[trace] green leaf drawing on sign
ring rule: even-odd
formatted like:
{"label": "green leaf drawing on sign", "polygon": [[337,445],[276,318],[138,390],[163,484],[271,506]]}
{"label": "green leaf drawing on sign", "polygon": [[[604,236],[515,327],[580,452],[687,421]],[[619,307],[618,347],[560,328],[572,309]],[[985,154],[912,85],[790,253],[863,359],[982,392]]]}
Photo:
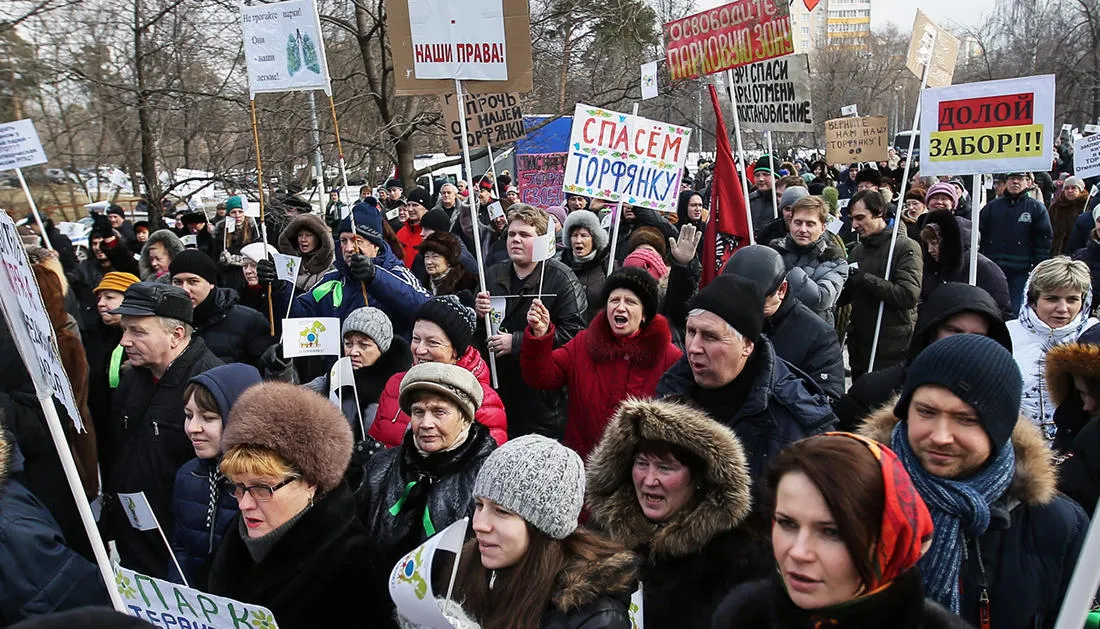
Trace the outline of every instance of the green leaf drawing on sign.
{"label": "green leaf drawing on sign", "polygon": [[249,621],[250,625],[256,629],[273,629],[276,627],[274,619],[271,614],[265,613],[261,610],[256,610],[251,612],[253,618]]}
{"label": "green leaf drawing on sign", "polygon": [[302,48],[305,64],[308,69],[317,74],[321,73],[320,61],[317,48],[309,34],[300,35],[302,42]]}
{"label": "green leaf drawing on sign", "polygon": [[122,597],[129,599],[132,599],[136,597],[137,592],[130,584],[130,579],[120,574],[116,574],[116,588]]}

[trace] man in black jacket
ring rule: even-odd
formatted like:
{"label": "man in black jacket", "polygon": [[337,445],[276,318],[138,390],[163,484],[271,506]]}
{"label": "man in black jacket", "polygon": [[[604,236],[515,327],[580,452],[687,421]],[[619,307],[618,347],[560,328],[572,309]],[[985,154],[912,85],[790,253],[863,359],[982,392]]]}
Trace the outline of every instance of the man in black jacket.
{"label": "man in black jacket", "polygon": [[783,448],[797,440],[832,429],[837,422],[827,398],[811,380],[791,371],[783,360],[777,358],[771,342],[760,334],[764,324],[764,298],[755,283],[743,277],[722,274],[698,293],[691,302],[687,320],[684,356],[662,376],[656,391],[658,397],[676,395],[689,399],[717,421],[733,429],[744,444],[753,478],[760,478],[766,471],[770,462]]}
{"label": "man in black jacket", "polygon": [[788,293],[787,271],[783,259],[775,250],[763,245],[753,245],[739,249],[730,259],[723,270],[723,274],[741,276],[753,281],[765,296],[763,332],[772,343],[778,356],[811,378],[833,400],[839,399],[844,391],[844,368],[842,352],[833,328],[797,299],[795,295]]}
{"label": "man in black jacket", "polygon": [[160,536],[154,531],[139,531],[131,526],[119,502],[118,494],[143,492],[167,538],[171,538],[173,525],[170,506],[176,470],[195,455],[184,430],[183,392],[192,377],[222,363],[207,348],[203,340],[192,336],[193,309],[187,293],[178,287],[141,281],[128,288],[121,306],[111,312],[122,316],[122,340],[129,362],[112,397],[112,425],[117,451],[102,462],[106,504],[103,525],[116,542],[123,566],[157,578],[166,578],[171,560]]}
{"label": "man in black jacket", "polygon": [[534,390],[523,381],[519,363],[519,355],[531,304],[541,291],[541,301],[549,311],[554,332],[554,347],[561,347],[586,327],[584,315],[587,308],[586,291],[571,269],[559,261],[551,259],[540,264],[532,260],[534,240],[546,232],[549,218],[546,213],[524,204],[513,204],[508,213],[507,242],[509,261],[496,264],[487,269],[485,279],[487,291],[477,294],[476,311],[483,318],[489,314],[491,307],[490,295],[505,296],[505,311],[497,334],[484,339],[484,325],[478,325],[479,338],[485,343],[484,348],[495,355],[500,396],[509,415],[508,428],[509,438],[535,433],[559,439],[563,438],[566,418],[566,393],[562,390]]}
{"label": "man in black jacket", "polygon": [[195,336],[202,338],[211,352],[224,362],[240,362],[258,366],[263,353],[274,343],[267,319],[256,310],[238,303],[239,297],[235,290],[215,286],[217,275],[217,267],[214,260],[201,251],[192,249],[179,253],[169,266],[173,285],[182,288],[189,296],[193,309],[193,327]]}

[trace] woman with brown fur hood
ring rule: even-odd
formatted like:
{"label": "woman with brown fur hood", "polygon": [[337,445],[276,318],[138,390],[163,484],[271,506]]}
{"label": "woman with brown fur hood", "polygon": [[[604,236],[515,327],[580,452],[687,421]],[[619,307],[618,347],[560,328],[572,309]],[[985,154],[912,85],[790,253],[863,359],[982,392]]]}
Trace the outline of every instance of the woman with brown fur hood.
{"label": "woman with brown fur hood", "polygon": [[630,399],[622,404],[587,463],[587,503],[593,526],[644,558],[641,573],[645,627],[649,629],[709,627],[711,617],[724,595],[736,585],[765,577],[775,568],[765,537],[752,534],[747,523],[752,507],[752,481],[742,444],[732,431],[693,407],[673,402]]}
{"label": "woman with brown fur hood", "polygon": [[1051,399],[1058,405],[1053,418],[1058,429],[1054,444],[1056,450],[1067,453],[1059,468],[1059,489],[1082,506],[1088,514],[1094,513],[1100,494],[1100,325],[1084,333],[1075,343],[1058,346],[1049,351],[1046,357],[1046,378]]}
{"label": "woman with brown fur hood", "polygon": [[1074,229],[1077,218],[1082,214],[1089,196],[1085,182],[1079,177],[1069,177],[1064,182],[1061,190],[1050,204],[1049,211],[1050,219],[1053,230],[1053,238],[1051,248],[1051,256],[1066,255],[1072,255],[1073,249],[1067,250],[1067,242]]}
{"label": "woman with brown fur hood", "polygon": [[443,295],[456,294],[464,290],[474,293],[478,292],[478,278],[466,270],[461,260],[463,251],[461,241],[453,234],[443,231],[435,231],[423,239],[418,247],[421,271],[415,263],[416,274],[422,285],[434,295]]}
{"label": "woman with brown fur hood", "polygon": [[296,216],[279,235],[278,244],[279,251],[283,254],[301,257],[301,261],[294,291],[296,295],[312,290],[328,272],[334,270],[334,260],[335,244],[330,230],[321,218],[313,214],[307,213]]}

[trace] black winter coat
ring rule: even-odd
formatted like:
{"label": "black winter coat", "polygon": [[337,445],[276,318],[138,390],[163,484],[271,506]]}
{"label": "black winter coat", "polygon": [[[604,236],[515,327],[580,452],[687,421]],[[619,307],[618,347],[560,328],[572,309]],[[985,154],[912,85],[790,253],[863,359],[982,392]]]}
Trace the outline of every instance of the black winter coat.
{"label": "black winter coat", "polygon": [[861,239],[849,256],[849,263],[859,263],[859,269],[850,273],[840,303],[851,303],[852,310],[848,334],[849,361],[853,377],[859,377],[868,370],[880,303],[885,304],[875,366],[880,368],[902,362],[914,328],[923,270],[921,251],[918,244],[899,231],[889,280],[884,279],[892,234],[889,228],[878,233]]}
{"label": "black winter coat", "polygon": [[776,354],[785,361],[807,375],[833,400],[840,398],[844,391],[845,377],[842,351],[833,327],[799,301],[794,295],[788,294],[776,312],[765,320],[764,332],[772,343]]}
{"label": "black winter coat", "polygon": [[[217,469],[218,460],[194,458],[179,469],[176,475],[172,505],[174,532],[171,542],[174,554],[189,584],[205,581],[205,563],[218,547],[220,542],[239,512],[238,505],[230,490],[228,482]],[[170,565],[169,573],[175,573],[175,567]],[[174,574],[172,581],[180,582]]]}
{"label": "black winter coat", "polygon": [[1079,504],[1089,514],[1095,513],[1097,503],[1100,498],[1100,424],[1100,420],[1094,418],[1087,423],[1073,441],[1066,458],[1059,468],[1059,489]]}
{"label": "black winter coat", "polygon": [[90,605],[109,605],[109,600],[96,564],[87,560],[68,546],[57,523],[43,504],[23,485],[8,475],[22,471],[22,456],[0,427],[0,626],[8,626],[29,617]]}
{"label": "black winter coat", "polygon": [[998,305],[987,292],[980,288],[961,283],[950,283],[937,288],[920,307],[916,324],[905,362],[880,369],[857,378],[844,396],[833,405],[839,420],[839,430],[853,431],[874,410],[896,397],[900,392],[907,374],[908,364],[933,341],[942,324],[955,315],[964,312],[973,312],[985,315],[989,329],[988,335],[1011,352],[1011,339]]}
{"label": "black winter coat", "polygon": [[[523,380],[519,360],[528,310],[538,293],[541,269],[538,265],[519,285],[518,291],[513,288],[514,272],[512,262],[504,262],[486,269],[486,287],[491,295],[521,295],[506,300],[506,310],[500,326],[500,332],[512,334],[511,354],[496,359],[499,388],[498,392],[509,416],[508,428],[509,438],[535,433],[559,439],[563,437],[566,418],[566,393],[561,390],[538,390],[530,388]],[[555,332],[554,347],[562,347],[586,326],[585,317],[587,302],[584,287],[569,268],[558,260],[547,260],[543,283],[543,302],[549,311]],[[481,350],[485,351],[484,326],[477,326]]]}
{"label": "black winter coat", "polygon": [[170,559],[159,535],[154,531],[138,531],[131,526],[123,510],[117,503],[117,494],[143,491],[166,536],[172,540],[174,527],[170,507],[176,473],[182,465],[194,457],[192,444],[184,432],[183,392],[192,377],[222,364],[209,350],[202,338],[192,337],[189,346],[170,366],[161,379],[154,383],[152,373],[145,367],[128,367],[122,374],[120,384],[112,397],[112,424],[117,435],[116,450],[106,459],[111,463],[103,469],[104,493],[109,495],[102,524],[117,543],[122,565],[149,576],[165,579]]}
{"label": "black winter coat", "polygon": [[346,484],[319,498],[284,535],[259,563],[253,560],[242,538],[237,519],[231,526],[213,558],[205,592],[269,608],[281,628],[294,629],[347,626],[350,616],[368,620],[371,627],[393,627],[393,605],[388,596],[386,582],[392,565],[381,562],[368,535],[355,516],[355,500]]}
{"label": "black winter coat", "polygon": [[1073,259],[1085,262],[1090,269],[1092,288],[1095,301],[1100,290],[1100,241],[1096,240],[1100,236],[1095,229],[1086,246],[1079,249],[1072,254]]}
{"label": "black winter coat", "polygon": [[97,310],[97,299],[93,291],[108,271],[127,272],[139,277],[139,266],[132,253],[116,239],[116,246],[103,249],[107,257],[108,268],[104,268],[98,259],[89,251],[90,258],[80,263],[71,271],[65,273],[70,285],[70,290],[77,298],[80,311],[76,318],[85,344],[89,343],[88,332],[95,329],[96,323],[100,320]]}
{"label": "black winter coat", "polygon": [[808,611],[798,608],[790,598],[778,576],[741,586],[728,594],[713,618],[713,629],[736,627],[758,629],[805,629],[811,627],[827,627],[839,629],[968,629],[970,625],[926,597],[918,568],[911,568],[884,590],[849,603],[821,610]]}
{"label": "black winter coat", "polygon": [[589,323],[593,318],[605,305],[602,300],[606,278],[608,248],[596,253],[591,260],[584,262],[577,262],[571,249],[566,248],[562,253],[561,262],[571,268],[580,283],[584,286],[587,302],[587,307],[584,313],[585,322]]}
{"label": "black winter coat", "polygon": [[[1046,440],[1037,425],[1021,415],[1011,438],[1016,460],[1014,477],[1008,491],[991,506],[991,519],[988,529],[977,538],[966,536],[965,557],[960,576],[960,616],[975,626],[979,624],[980,575],[985,574],[989,587],[991,623],[997,629],[1051,629],[1055,624],[1090,522],[1080,506],[1057,491],[1057,473]],[[888,443],[890,434],[899,421],[888,408],[876,412],[859,430],[864,436]]]}
{"label": "black winter coat", "polygon": [[837,420],[824,393],[811,381],[791,371],[783,360],[777,358],[771,343],[766,337],[761,337],[755,345],[754,351],[739,377],[725,387],[715,390],[704,390],[696,385],[686,356],[681,358],[661,379],[656,392],[657,397],[678,395],[688,399],[709,413],[711,417],[734,430],[744,444],[752,478],[760,478],[766,473],[770,461],[786,446],[803,438],[833,429]]}
{"label": "black winter coat", "polygon": [[[384,450],[371,457],[363,467],[363,481],[355,491],[359,517],[377,548],[385,565],[392,567],[403,555],[459,519],[473,515],[472,489],[481,466],[496,446],[486,427],[474,421],[465,443],[454,450],[423,458],[416,449],[411,431],[407,431],[401,447]],[[425,522],[430,522],[434,530],[426,531]],[[390,512],[396,506],[399,512],[395,515]],[[411,488],[406,487],[411,481],[417,483]]]}
{"label": "black winter coat", "polygon": [[[1090,207],[1086,207],[1085,211],[1077,218],[1067,240],[1064,251],[1072,253],[1086,246],[1096,225]],[[1100,199],[1098,195],[1089,205],[1094,207]]]}
{"label": "black winter coat", "polygon": [[[938,261],[932,258],[923,242],[921,246],[923,254],[923,277],[921,285],[921,301],[925,301],[935,289],[949,282],[968,283],[971,253],[971,226],[969,222],[958,218],[947,210],[938,210],[927,213],[921,217],[925,225],[933,224],[938,226],[941,239]],[[986,290],[999,306],[1005,319],[1013,318],[1018,314],[1012,311],[1008,285],[1003,270],[979,252],[977,260],[976,285]]]}
{"label": "black winter coat", "polygon": [[240,362],[259,367],[261,358],[265,350],[275,342],[270,335],[269,322],[263,315],[253,309],[238,303],[239,298],[236,290],[217,287],[195,310],[195,335],[203,339],[211,352],[224,363]]}

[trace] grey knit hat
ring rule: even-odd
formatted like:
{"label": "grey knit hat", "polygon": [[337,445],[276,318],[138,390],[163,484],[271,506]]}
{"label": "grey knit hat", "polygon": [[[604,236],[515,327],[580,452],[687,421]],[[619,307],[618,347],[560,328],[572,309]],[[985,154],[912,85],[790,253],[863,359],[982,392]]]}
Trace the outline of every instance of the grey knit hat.
{"label": "grey knit hat", "polygon": [[360,307],[350,313],[344,322],[341,337],[345,336],[351,332],[356,332],[364,335],[372,339],[382,353],[387,352],[391,344],[393,336],[392,324],[387,315],[377,308],[369,307]]}
{"label": "grey knit hat", "polygon": [[588,210],[576,210],[568,215],[563,226],[564,240],[568,248],[573,229],[583,228],[588,230],[592,237],[595,252],[603,251],[608,246],[609,238],[607,231],[602,227],[596,214]]}
{"label": "grey knit hat", "polygon": [[408,370],[401,381],[399,391],[399,404],[402,411],[410,416],[413,393],[424,391],[439,394],[454,402],[464,413],[468,421],[473,421],[476,411],[484,400],[484,391],[481,384],[471,372],[459,366],[442,363],[421,363]]}
{"label": "grey knit hat", "polygon": [[780,199],[779,207],[782,209],[793,205],[799,200],[808,196],[810,196],[807,188],[800,186],[789,186],[784,191]]}
{"label": "grey knit hat", "polygon": [[481,468],[473,489],[473,496],[486,498],[519,515],[538,530],[555,539],[565,539],[576,529],[585,494],[585,472],[583,462],[577,453],[553,440],[539,435],[527,435],[509,441],[490,454]]}

